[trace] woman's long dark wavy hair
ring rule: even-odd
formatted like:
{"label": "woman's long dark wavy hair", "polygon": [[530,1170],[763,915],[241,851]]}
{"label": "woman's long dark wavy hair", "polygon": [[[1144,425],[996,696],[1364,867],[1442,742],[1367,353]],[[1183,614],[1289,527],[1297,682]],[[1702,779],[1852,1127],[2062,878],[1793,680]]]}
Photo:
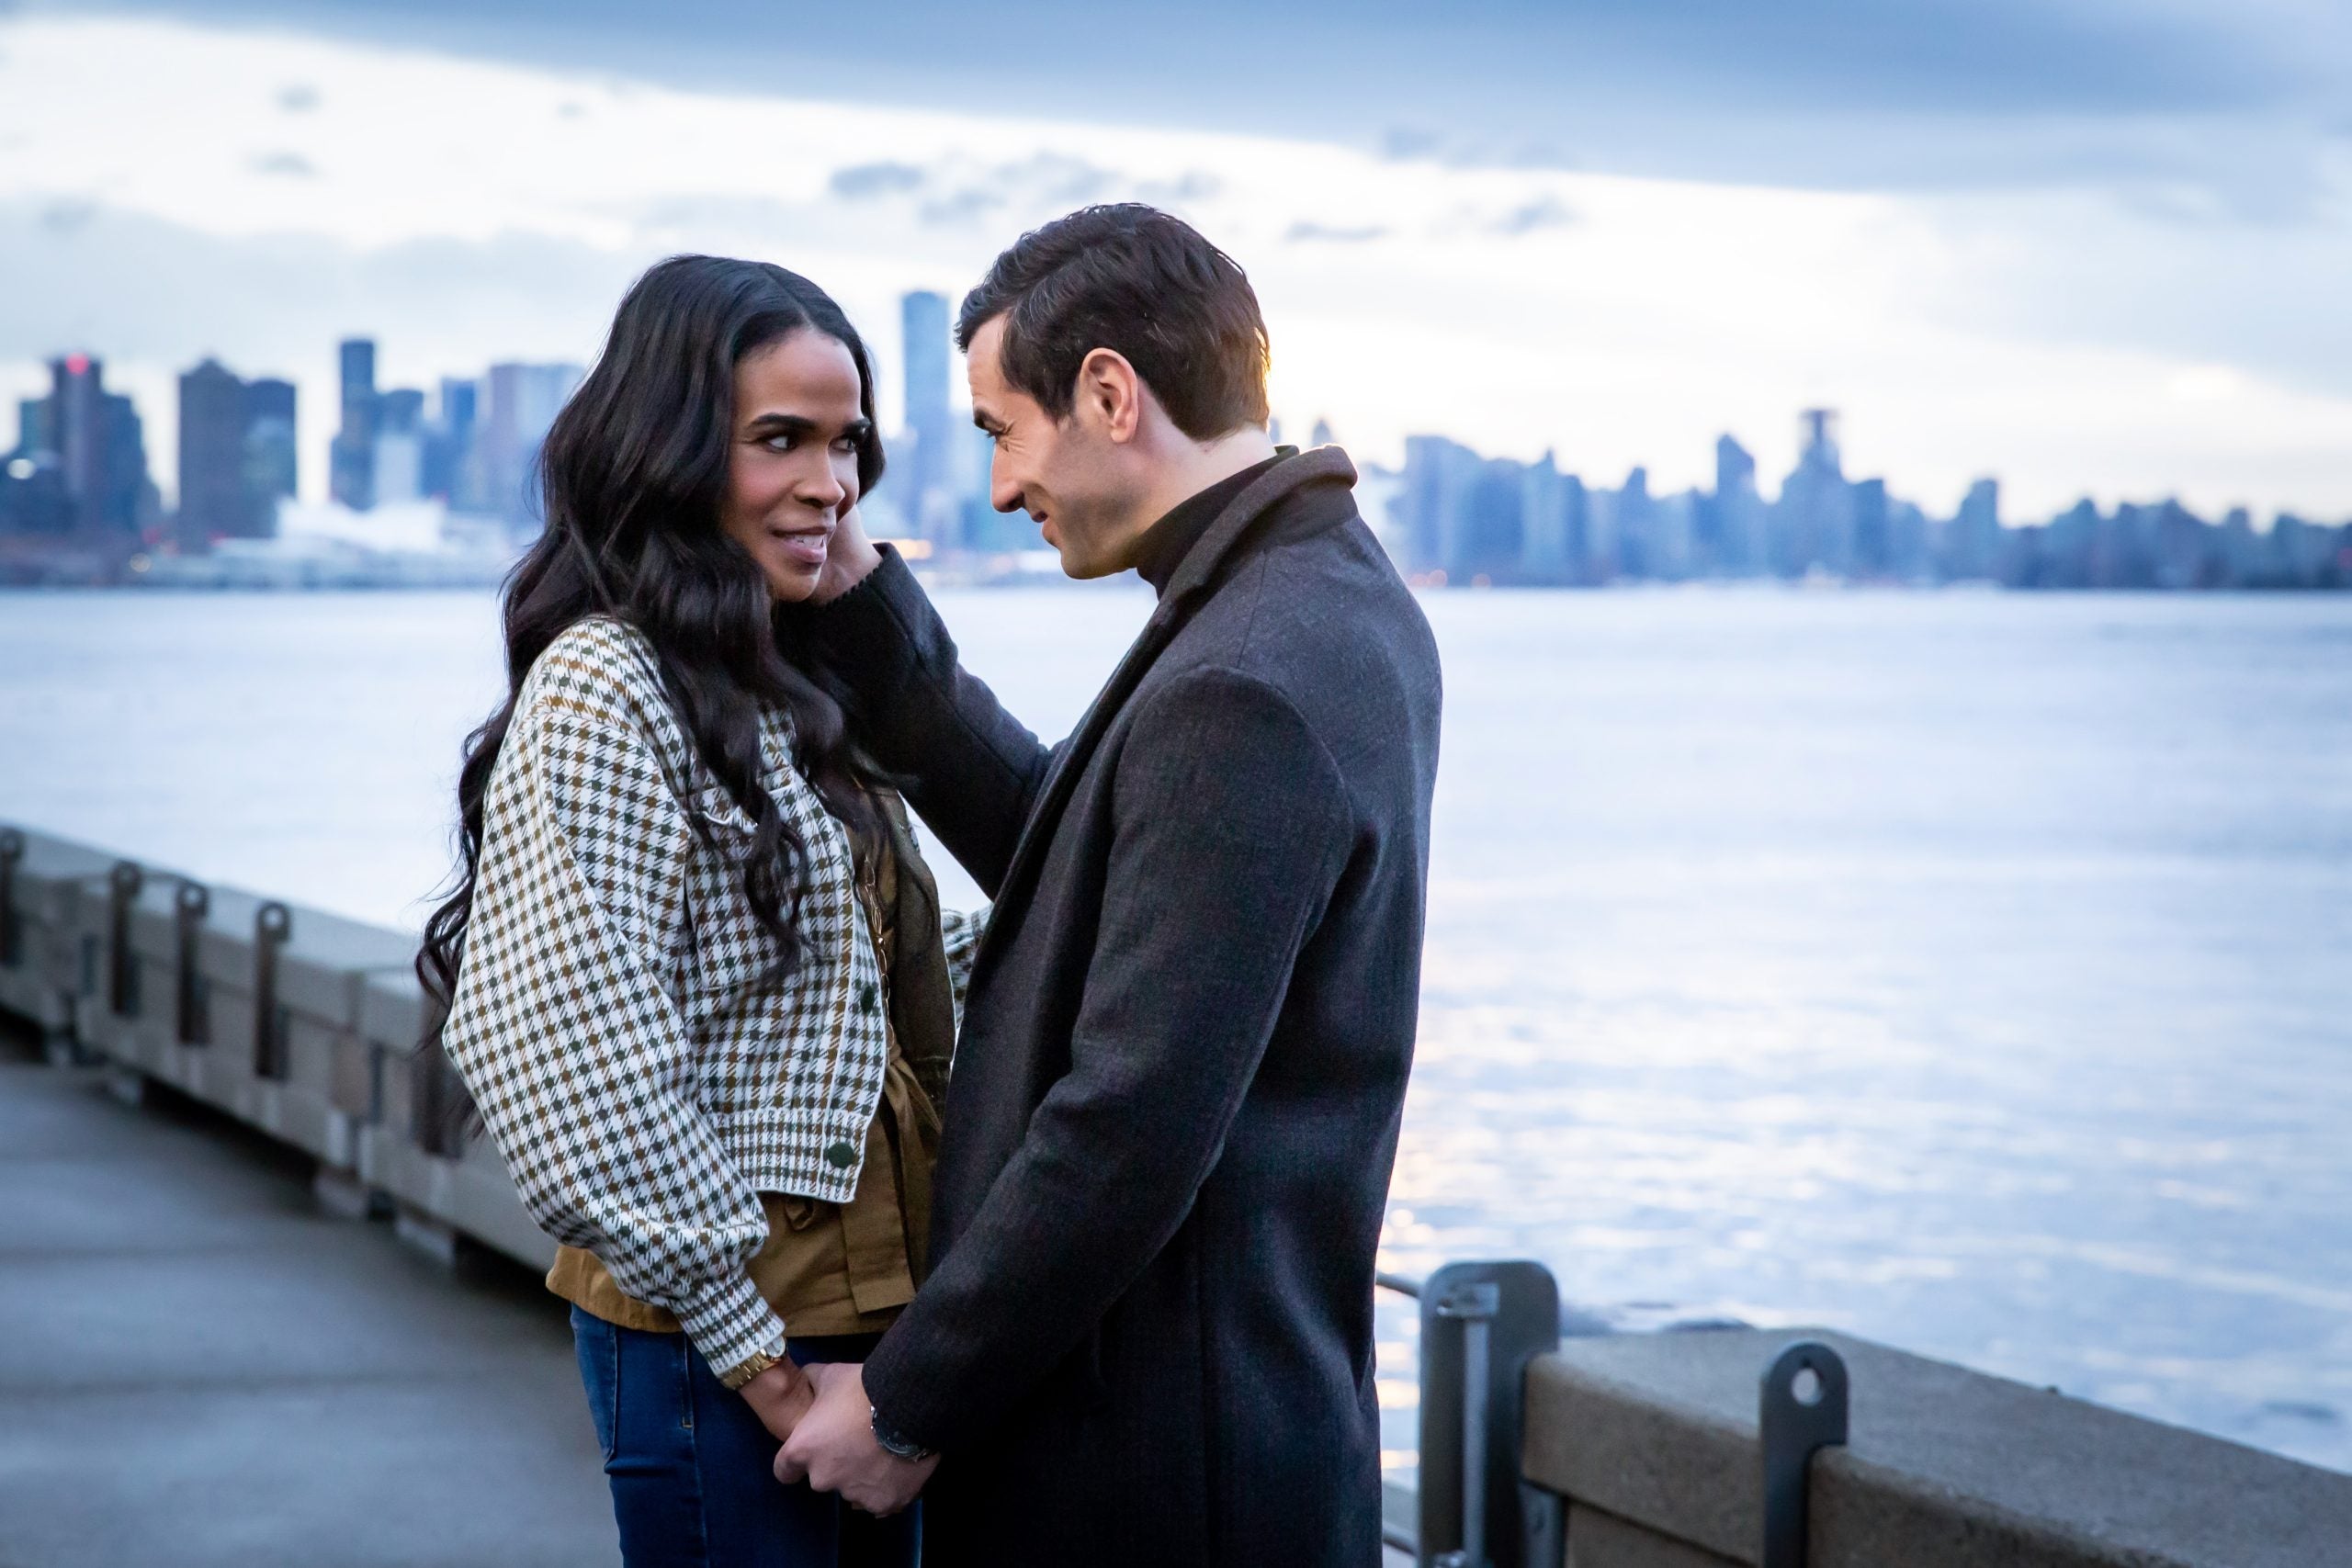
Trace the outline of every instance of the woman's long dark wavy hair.
{"label": "woman's long dark wavy hair", "polygon": [[[871,491],[883,472],[869,355],[835,301],[809,280],[772,264],[690,254],[666,259],[645,273],[623,298],[599,362],[552,423],[538,462],[545,530],[508,577],[503,600],[508,698],[466,741],[458,786],[459,860],[448,895],[427,919],[415,970],[441,1010],[453,999],[473,904],[489,786],[522,684],[537,660],[562,632],[587,616],[608,615],[638,628],[652,646],[670,703],[702,763],[757,828],[743,887],[755,919],[777,939],[783,973],[802,957],[795,919],[808,847],[762,786],[761,711],[772,705],[790,716],[799,766],[834,814],[855,831],[872,830],[875,819],[850,754],[838,701],[779,652],[771,598],[759,565],[720,527],[732,435],[734,372],[742,358],[798,331],[817,331],[842,344],[856,364],[867,431],[856,453],[860,495]],[[447,1108],[450,1126],[474,1124],[470,1105]]]}

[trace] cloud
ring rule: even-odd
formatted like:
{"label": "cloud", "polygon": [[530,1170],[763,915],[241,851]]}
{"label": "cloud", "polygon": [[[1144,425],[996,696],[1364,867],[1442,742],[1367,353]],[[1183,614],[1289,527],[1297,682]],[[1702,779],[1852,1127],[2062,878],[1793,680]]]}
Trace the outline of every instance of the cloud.
{"label": "cloud", "polygon": [[[775,93],[782,63],[856,80],[870,101],[995,114],[1059,98],[1073,82],[1116,75],[1125,122],[1341,141],[1402,159],[1430,157],[1502,166],[1560,166],[1566,155],[1604,172],[1847,189],[2040,186],[2070,178],[2127,141],[2157,146],[2167,175],[2227,184],[2250,171],[2204,157],[2200,130],[2261,122],[2283,130],[2290,163],[2314,158],[2352,69],[2352,10],[2319,0],[1803,0],[1761,6],[1749,0],[1461,1],[1433,23],[1422,13],[1314,0],[1270,11],[1250,0],[1214,0],[1137,17],[1113,32],[1079,24],[1070,0],[1036,0],[1017,27],[975,29],[958,0],[910,0],[862,14],[855,32],[747,51],[737,41],[771,19],[766,0],[676,0],[663,7],[580,6],[567,0],[46,0],[37,10],[110,11],[282,28],[621,76],[694,89]],[[1344,67],[1300,76],[1292,62],[1337,50]],[[1246,28],[1256,47],[1237,52],[1225,40]],[[1397,103],[1414,104],[1414,120],[1396,124]]]}
{"label": "cloud", "polygon": [[1284,240],[1291,243],[1364,243],[1385,238],[1389,231],[1385,226],[1335,226],[1310,220],[1299,220],[1291,224],[1284,233]]}
{"label": "cloud", "polygon": [[847,166],[835,170],[827,183],[832,194],[845,199],[857,200],[916,190],[925,183],[924,172],[912,164],[886,161]]}
{"label": "cloud", "polygon": [[45,203],[39,212],[38,226],[42,231],[53,235],[74,235],[87,228],[98,212],[97,204],[83,198],[62,198]]}
{"label": "cloud", "polygon": [[276,98],[279,109],[290,114],[309,113],[318,108],[322,101],[322,96],[317,88],[311,85],[297,83],[288,85],[280,90]]}
{"label": "cloud", "polygon": [[935,226],[955,226],[973,223],[1005,204],[1003,195],[979,187],[967,187],[922,204],[918,212],[923,223]]}
{"label": "cloud", "polygon": [[1576,213],[1557,197],[1546,194],[1516,208],[1486,225],[1487,231],[1503,236],[1519,237],[1544,230],[1570,226],[1577,220]]}
{"label": "cloud", "polygon": [[300,178],[316,178],[318,172],[309,160],[298,153],[287,150],[254,156],[250,165],[254,172],[270,175]]}

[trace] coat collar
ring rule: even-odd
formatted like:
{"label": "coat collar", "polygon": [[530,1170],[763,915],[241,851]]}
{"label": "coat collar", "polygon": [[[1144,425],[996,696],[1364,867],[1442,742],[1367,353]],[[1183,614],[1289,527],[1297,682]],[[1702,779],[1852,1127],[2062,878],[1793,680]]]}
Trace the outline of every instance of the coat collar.
{"label": "coat collar", "polygon": [[[1189,615],[1193,605],[1214,584],[1223,565],[1238,552],[1258,524],[1299,492],[1328,485],[1351,486],[1357,476],[1351,461],[1339,447],[1320,447],[1278,463],[1233,499],[1182,558],[1148,621],[1067,741],[1059,748],[1000,882],[997,908],[1027,896],[1036,863],[1058,824],[1071,791],[1116,715]],[[983,958],[992,943],[987,939],[1006,923],[991,918],[980,949]]]}

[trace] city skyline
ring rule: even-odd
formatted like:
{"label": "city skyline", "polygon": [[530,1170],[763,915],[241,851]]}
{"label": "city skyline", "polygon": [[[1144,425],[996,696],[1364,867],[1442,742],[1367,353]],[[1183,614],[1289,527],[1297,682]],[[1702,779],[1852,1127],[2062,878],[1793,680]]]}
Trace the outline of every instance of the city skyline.
{"label": "city skyline", "polygon": [[[1598,586],[1618,581],[1781,578],[1918,584],[1978,580],[2027,588],[2352,588],[2352,521],[2315,521],[2282,510],[2264,522],[2245,507],[2211,520],[2167,496],[2102,508],[2087,497],[2045,518],[2004,518],[1998,478],[1979,477],[1947,515],[1892,488],[1886,476],[1849,476],[1832,408],[1803,410],[1798,459],[1770,495],[1758,481],[1758,457],[1732,432],[1714,439],[1713,485],[1653,491],[1647,465],[1636,464],[1615,488],[1561,464],[1555,448],[1531,461],[1487,456],[1451,435],[1410,434],[1400,468],[1362,462],[1362,509],[1401,570],[1419,585]],[[70,575],[102,581],[131,556],[199,557],[229,542],[275,539],[298,501],[297,389],[279,378],[243,378],[210,355],[178,378],[176,506],[167,513],[148,467],[143,421],[133,398],[104,389],[102,362],[79,351],[51,358],[50,395],[17,402],[18,435],[0,469],[0,543],[35,577],[44,550]],[[446,547],[456,533],[469,551],[526,539],[537,523],[532,466],[548,428],[585,372],[578,364],[494,361],[480,378],[441,376],[430,416],[423,389],[379,386],[376,339],[338,341],[337,425],[322,456],[339,536],[364,546],[370,518],[424,502],[439,511],[380,531],[384,549],[416,549],[420,524]],[[952,345],[945,297],[920,289],[902,295],[895,476],[865,506],[869,529],[946,559],[1003,557],[1038,548],[1023,517],[994,513],[986,438],[958,416],[951,394]],[[1309,445],[1330,442],[1329,423],[1317,421]]]}

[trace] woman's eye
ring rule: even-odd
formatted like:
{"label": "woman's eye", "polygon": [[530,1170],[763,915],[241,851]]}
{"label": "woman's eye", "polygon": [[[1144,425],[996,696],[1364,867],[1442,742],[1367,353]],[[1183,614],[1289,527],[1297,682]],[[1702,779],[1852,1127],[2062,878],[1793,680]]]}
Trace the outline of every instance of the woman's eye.
{"label": "woman's eye", "polygon": [[843,455],[854,455],[858,450],[858,442],[855,437],[844,436],[835,440],[834,450]]}
{"label": "woman's eye", "polygon": [[781,453],[792,450],[797,443],[797,437],[791,434],[786,433],[772,435],[764,439],[762,444],[771,451]]}

